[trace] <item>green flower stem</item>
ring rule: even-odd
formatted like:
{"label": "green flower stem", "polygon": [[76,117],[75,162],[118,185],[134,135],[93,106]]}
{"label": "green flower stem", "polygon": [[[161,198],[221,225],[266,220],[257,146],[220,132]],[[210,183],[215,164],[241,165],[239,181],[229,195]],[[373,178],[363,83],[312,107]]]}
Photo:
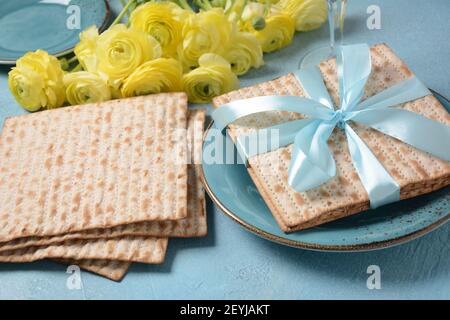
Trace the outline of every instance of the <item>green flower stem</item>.
{"label": "green flower stem", "polygon": [[209,1],[207,0],[205,0],[204,3],[207,8],[207,10],[209,10],[213,8]]}
{"label": "green flower stem", "polygon": [[269,14],[271,6],[271,4],[270,0],[265,0],[265,6],[264,13],[264,17],[267,17],[268,13]]}
{"label": "green flower stem", "polygon": [[225,8],[224,12],[227,16],[228,15],[234,6],[234,5],[236,1],[237,0],[230,0],[230,4],[227,8],[225,4]]}
{"label": "green flower stem", "polygon": [[240,0],[236,1],[232,7],[233,9],[236,5],[238,10],[235,18],[235,22],[239,22],[237,21],[241,20],[244,10],[248,3],[248,0],[243,0],[243,2],[242,6],[239,7],[239,1]]}
{"label": "green flower stem", "polygon": [[71,57],[73,58],[68,59],[64,57],[59,59],[60,62],[63,69],[65,70],[69,70],[71,64],[75,63],[79,64],[78,62],[78,58],[75,56]]}
{"label": "green flower stem", "polygon": [[82,69],[82,68],[81,64],[77,64],[77,66],[76,66],[71,70],[70,71],[70,72],[74,72],[81,71]]}
{"label": "green flower stem", "polygon": [[210,1],[204,0],[195,0],[194,2],[197,6],[203,10],[207,11],[208,10],[212,9],[212,7],[210,3],[208,2]]}
{"label": "green flower stem", "polygon": [[111,25],[112,26],[116,25],[116,24],[120,23],[123,18],[128,12],[129,8],[137,1],[135,0],[129,0],[127,4],[124,7],[117,17],[113,22]]}
{"label": "green flower stem", "polygon": [[[122,7],[126,7],[127,3],[126,0],[120,0],[120,2],[122,6]],[[129,18],[130,14],[130,10],[129,10],[130,8],[126,11],[125,16],[125,17]]]}
{"label": "green flower stem", "polygon": [[67,60],[67,62],[69,65],[75,62],[78,62],[78,60],[77,56],[73,56],[73,57]]}
{"label": "green flower stem", "polygon": [[182,8],[186,10],[192,11],[193,13],[193,11],[192,7],[188,4],[187,0],[176,0],[175,2]]}

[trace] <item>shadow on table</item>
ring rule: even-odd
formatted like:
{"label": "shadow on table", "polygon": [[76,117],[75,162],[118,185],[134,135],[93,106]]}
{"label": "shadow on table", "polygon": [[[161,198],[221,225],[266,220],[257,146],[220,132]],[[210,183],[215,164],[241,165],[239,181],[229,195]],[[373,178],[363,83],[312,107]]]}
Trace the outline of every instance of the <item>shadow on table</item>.
{"label": "shadow on table", "polygon": [[0,65],[0,73],[8,74],[7,73],[12,69],[10,68],[14,66],[4,65]]}
{"label": "shadow on table", "polygon": [[174,261],[177,254],[180,250],[188,250],[196,248],[209,247],[213,247],[216,241],[215,232],[215,227],[213,209],[213,204],[209,198],[210,197],[206,197],[206,209],[208,213],[208,236],[201,238],[176,238],[170,239],[164,263],[159,265],[133,264],[130,270],[131,272],[146,273],[152,272],[167,273],[171,272],[171,269]]}
{"label": "shadow on table", "polygon": [[298,265],[302,268],[308,268],[331,278],[359,279],[368,277],[367,268],[371,265],[378,265],[381,270],[383,283],[406,282],[414,283],[431,279],[447,279],[450,273],[450,222],[433,232],[420,238],[396,247],[367,252],[316,252],[287,247],[261,240],[262,245],[268,253],[275,255],[287,263]]}
{"label": "shadow on table", "polygon": [[[175,258],[176,254],[179,250],[188,250],[193,248],[210,247],[215,245],[214,217],[211,200],[207,197],[207,212],[212,213],[208,215],[208,236],[203,238],[173,239],[169,240],[169,244],[164,264],[158,265],[132,264],[131,272],[146,273],[152,272],[169,273]],[[0,272],[5,271],[19,271],[64,272],[67,267],[66,265],[51,261],[38,261],[31,263],[0,263]]]}
{"label": "shadow on table", "polygon": [[34,271],[47,272],[45,271],[52,272],[56,271],[63,272],[67,269],[67,265],[62,264],[55,262],[47,260],[43,260],[30,263],[0,263],[0,272],[5,271],[28,271],[32,272]]}

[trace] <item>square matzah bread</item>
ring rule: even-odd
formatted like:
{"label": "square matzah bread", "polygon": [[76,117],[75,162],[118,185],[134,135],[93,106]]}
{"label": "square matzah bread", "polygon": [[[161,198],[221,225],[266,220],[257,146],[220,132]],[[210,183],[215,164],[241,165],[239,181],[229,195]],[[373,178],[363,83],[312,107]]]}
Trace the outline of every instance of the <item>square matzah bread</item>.
{"label": "square matzah bread", "polygon": [[207,223],[205,199],[205,193],[200,176],[200,168],[205,117],[205,110],[193,110],[189,112],[188,121],[188,149],[191,156],[188,167],[188,188],[187,217],[183,219],[172,221],[144,222],[120,226],[108,229],[98,229],[50,237],[31,237],[18,239],[4,243],[0,243],[0,252],[10,250],[14,250],[34,246],[45,246],[59,243],[72,239],[88,239],[113,238],[127,236],[182,237],[199,237],[207,235]]}
{"label": "square matzah bread", "polygon": [[132,263],[119,261],[101,260],[67,260],[61,259],[56,261],[66,265],[75,265],[84,270],[88,271],[92,273],[97,274],[114,281],[120,281],[126,274],[131,264]]}
{"label": "square matzah bread", "polygon": [[185,219],[187,212],[187,178],[186,151],[187,99],[184,93],[170,93],[105,102],[100,104],[85,105],[42,112],[6,119],[0,140],[0,156],[2,160],[0,167],[0,241],[4,242],[21,237],[56,235],[96,228],[104,228],[145,221]]}
{"label": "square matzah bread", "polygon": [[[248,171],[261,194],[283,231],[291,232],[307,228],[363,211],[369,208],[368,194],[363,187],[353,166],[348,150],[347,142],[343,131],[337,128],[328,142],[337,166],[337,176],[320,187],[306,192],[297,192],[290,187],[287,181],[292,145],[267,153],[258,155],[250,158]],[[441,160],[372,129],[356,124],[351,125],[374,153],[390,174],[397,181],[401,188],[401,200],[427,193],[450,184],[450,166],[448,162]],[[388,46],[382,44],[371,47],[372,67],[372,74],[366,85],[365,99],[413,75],[409,69],[393,52]],[[293,73],[277,79],[235,91],[214,99],[213,105],[217,108],[226,103],[235,100],[268,95],[290,95],[305,96],[305,93]],[[259,128],[267,127],[299,118],[296,114],[284,112],[271,112],[242,119],[229,126],[229,134],[235,140],[238,135]],[[402,108],[418,113],[450,126],[450,116],[436,98],[429,94],[429,96],[404,104]],[[336,104],[339,104],[338,86],[335,59],[331,59],[320,64],[320,68],[327,88]]]}
{"label": "square matzah bread", "polygon": [[137,262],[149,264],[159,264],[163,263],[168,243],[168,238],[125,237],[118,239],[76,240],[69,240],[57,245],[53,245],[38,247],[32,247],[15,250],[0,252],[0,262],[12,262],[16,263],[31,262],[44,259],[60,259],[83,260],[113,260],[127,262]]}

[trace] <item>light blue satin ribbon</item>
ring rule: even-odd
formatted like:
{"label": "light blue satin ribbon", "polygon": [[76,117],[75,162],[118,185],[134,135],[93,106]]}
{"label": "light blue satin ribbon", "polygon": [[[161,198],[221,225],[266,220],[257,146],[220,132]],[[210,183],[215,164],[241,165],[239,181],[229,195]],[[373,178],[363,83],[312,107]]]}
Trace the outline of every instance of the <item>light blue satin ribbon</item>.
{"label": "light blue satin ribbon", "polygon": [[278,141],[267,141],[268,148],[262,152],[268,152],[293,143],[293,147],[288,178],[289,184],[297,191],[302,192],[318,187],[336,175],[336,165],[328,146],[327,142],[336,126],[343,129],[347,137],[349,150],[354,166],[369,197],[372,209],[400,199],[400,187],[348,123],[350,121],[358,122],[396,138],[412,146],[445,160],[450,161],[450,127],[417,114],[403,109],[393,107],[431,94],[427,88],[415,77],[405,80],[361,102],[364,94],[364,88],[372,70],[369,46],[365,44],[343,46],[338,50],[337,66],[340,89],[340,109],[336,111],[317,67],[296,72],[296,76],[309,97],[287,96],[266,96],[240,100],[223,105],[212,114],[217,129],[222,130],[239,118],[258,113],[278,110],[294,112],[303,115],[307,119],[295,120],[238,137],[236,145],[238,149],[247,159],[261,152],[260,150],[250,150],[245,141],[259,138],[262,130],[279,130]]}

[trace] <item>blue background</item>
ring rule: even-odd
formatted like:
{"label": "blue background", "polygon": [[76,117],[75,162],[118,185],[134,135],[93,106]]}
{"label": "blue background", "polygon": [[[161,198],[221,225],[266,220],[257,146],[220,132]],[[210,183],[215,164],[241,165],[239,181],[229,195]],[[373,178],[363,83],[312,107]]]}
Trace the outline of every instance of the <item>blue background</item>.
{"label": "blue background", "polygon": [[[267,299],[376,299],[450,299],[450,223],[419,239],[397,247],[367,253],[326,253],[307,251],[277,245],[249,233],[226,217],[208,201],[209,235],[202,239],[172,239],[170,243],[165,263],[161,266],[133,265],[129,273],[121,283],[116,283],[88,273],[82,272],[83,290],[68,290],[66,286],[67,275],[63,266],[49,262],[39,262],[31,264],[0,264],[0,299],[42,298],[79,299],[184,299],[242,299],[246,298]],[[373,44],[380,42],[388,43],[429,87],[448,97],[450,96],[450,0],[423,1],[419,0],[349,0],[345,43],[367,42]],[[311,49],[327,43],[327,29],[325,25],[319,30],[304,34],[298,34],[290,47],[265,56],[266,65],[258,70],[253,70],[242,78],[241,85],[244,86],[274,78],[296,68],[301,57]],[[9,93],[7,86],[7,68],[1,67],[0,72],[0,118],[22,112]],[[381,7],[382,29],[370,31],[366,26],[367,7],[373,4]],[[381,290],[370,290],[365,286],[368,276],[366,272],[369,265],[378,265],[381,269]],[[111,3],[115,12],[119,10],[118,0]]]}

